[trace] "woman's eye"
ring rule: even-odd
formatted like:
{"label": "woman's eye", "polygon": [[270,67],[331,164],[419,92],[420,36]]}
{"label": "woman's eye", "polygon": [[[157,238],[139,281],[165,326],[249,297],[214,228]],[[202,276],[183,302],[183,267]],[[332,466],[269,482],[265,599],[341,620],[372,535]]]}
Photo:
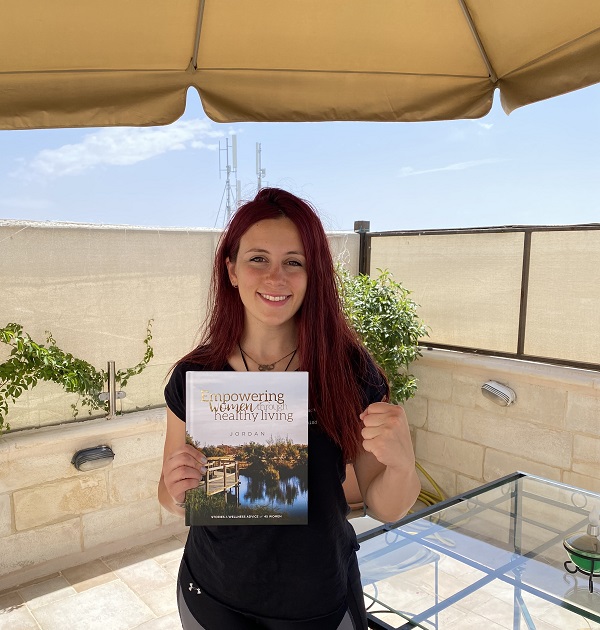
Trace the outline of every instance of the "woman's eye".
{"label": "woman's eye", "polygon": [[265,258],[261,256],[255,256],[250,259],[251,262],[264,262],[265,260]]}
{"label": "woman's eye", "polygon": [[303,264],[299,261],[293,260],[289,261],[288,260],[288,265],[301,267],[302,265]]}

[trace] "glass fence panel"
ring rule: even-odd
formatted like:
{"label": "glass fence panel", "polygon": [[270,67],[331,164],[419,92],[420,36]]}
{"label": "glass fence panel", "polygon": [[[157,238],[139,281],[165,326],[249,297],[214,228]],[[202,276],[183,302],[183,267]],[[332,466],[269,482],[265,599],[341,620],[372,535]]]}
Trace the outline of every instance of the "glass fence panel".
{"label": "glass fence panel", "polygon": [[[107,370],[107,361],[115,361],[117,371],[131,368],[143,359],[146,348],[144,341],[149,320],[153,320],[152,328],[154,356],[145,371],[131,378],[125,389],[127,397],[118,401],[116,406],[125,412],[163,404],[164,379],[171,365],[191,349],[193,340],[202,320],[217,233],[182,230],[51,226],[12,224],[0,225],[0,284],[3,290],[0,311],[0,328],[15,322],[37,343],[48,346],[46,330],[51,332],[58,349],[90,364],[97,370]],[[7,421],[14,430],[60,423],[74,419],[71,404],[79,406],[78,420],[88,418],[89,407],[81,407],[79,395],[65,392],[64,385],[41,380],[9,405]],[[11,347],[0,342],[0,364],[7,360]],[[95,410],[92,415],[106,415],[104,410]]]}
{"label": "glass fence panel", "polygon": [[532,235],[526,333],[524,352],[530,355],[593,363],[600,362],[600,292],[600,230],[535,232]]}
{"label": "glass fence panel", "polygon": [[500,352],[517,352],[524,232],[506,232],[508,233],[371,236],[371,274],[375,276],[378,268],[390,270],[396,280],[412,291],[412,298],[420,305],[419,315],[431,329],[427,342],[483,349]]}
{"label": "glass fence panel", "polygon": [[[0,285],[3,291],[0,306],[0,329],[14,322],[37,343],[47,346],[46,331],[50,331],[60,350],[88,363],[97,371],[106,370],[108,361],[114,361],[117,371],[134,367],[144,356],[148,321],[152,320],[151,341],[154,355],[144,372],[132,377],[124,388],[127,397],[117,400],[117,409],[126,412],[164,404],[165,378],[174,362],[189,352],[198,341],[198,332],[204,319],[214,255],[221,231],[208,228],[152,228],[0,220]],[[10,401],[5,419],[14,430],[64,423],[74,419],[71,404],[78,404],[78,419],[87,419],[89,407],[82,407],[78,394],[65,392],[63,384],[42,380],[22,393],[14,404]],[[358,235],[345,233],[330,234],[333,255],[345,261],[353,272],[357,271]],[[12,347],[0,341],[0,365],[8,360]],[[14,384],[16,377],[13,369],[0,384],[0,388]],[[94,415],[107,415],[105,410],[94,410]]]}

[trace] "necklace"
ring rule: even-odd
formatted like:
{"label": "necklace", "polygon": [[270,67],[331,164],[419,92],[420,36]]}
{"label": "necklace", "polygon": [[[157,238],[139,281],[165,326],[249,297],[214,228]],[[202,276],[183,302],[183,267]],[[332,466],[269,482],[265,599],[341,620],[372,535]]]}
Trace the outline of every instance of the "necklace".
{"label": "necklace", "polygon": [[239,343],[238,344],[243,362],[247,371],[249,371],[245,356],[247,357],[257,364],[259,371],[271,371],[274,369],[275,365],[291,355],[291,357],[284,371],[287,371],[292,362],[294,358],[298,348],[295,349],[284,356],[277,360],[272,363],[266,364],[262,364],[257,361],[251,357],[248,353],[244,351]]}

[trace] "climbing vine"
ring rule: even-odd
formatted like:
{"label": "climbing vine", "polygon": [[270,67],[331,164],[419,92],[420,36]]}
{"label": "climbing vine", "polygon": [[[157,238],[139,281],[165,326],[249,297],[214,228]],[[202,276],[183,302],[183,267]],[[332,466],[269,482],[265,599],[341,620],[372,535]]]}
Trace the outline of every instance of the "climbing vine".
{"label": "climbing vine", "polygon": [[[0,329],[0,341],[12,347],[8,360],[0,364],[0,436],[4,430],[11,430],[5,419],[8,412],[9,402],[14,403],[22,393],[32,388],[41,380],[54,382],[62,386],[67,392],[79,394],[79,400],[71,405],[74,419],[79,414],[79,406],[89,408],[89,414],[98,409],[108,410],[108,403],[99,400],[98,395],[103,389],[108,373],[104,370],[98,370],[87,361],[77,358],[58,347],[51,333],[46,330],[46,345],[36,342],[23,329],[22,324],[10,323]],[[146,337],[143,341],[146,348],[142,360],[136,365],[130,368],[117,371],[115,375],[116,383],[121,387],[125,387],[130,378],[142,372],[155,354],[150,343],[152,336],[151,331],[153,319],[147,323]]]}

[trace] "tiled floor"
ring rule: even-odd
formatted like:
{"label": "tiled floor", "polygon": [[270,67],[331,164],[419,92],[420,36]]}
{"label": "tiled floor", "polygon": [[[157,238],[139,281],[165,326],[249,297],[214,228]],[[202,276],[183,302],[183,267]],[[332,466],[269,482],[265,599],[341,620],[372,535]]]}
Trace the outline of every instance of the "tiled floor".
{"label": "tiled floor", "polygon": [[[0,630],[181,630],[176,601],[176,579],[186,534],[136,548],[57,573],[0,594]],[[440,615],[437,626],[439,630],[514,630],[512,587],[494,582]],[[398,609],[405,611],[428,608],[433,602],[433,564],[429,563],[386,579],[380,580],[365,588],[370,597],[365,600],[373,613],[378,607],[372,598],[382,596],[389,603],[393,601]],[[600,630],[600,625],[580,618],[566,610],[560,609],[524,594],[536,630]],[[446,598],[467,585],[474,576],[464,566],[448,557],[439,560],[439,598]],[[352,519],[352,523],[358,531],[369,529],[375,524],[369,519]],[[398,616],[384,613],[378,617],[396,626],[399,622]],[[422,623],[422,627],[430,629],[434,627],[433,620]]]}
{"label": "tiled floor", "polygon": [[8,630],[181,630],[176,600],[176,579],[186,534],[136,548],[57,573],[0,594],[0,629]]}

